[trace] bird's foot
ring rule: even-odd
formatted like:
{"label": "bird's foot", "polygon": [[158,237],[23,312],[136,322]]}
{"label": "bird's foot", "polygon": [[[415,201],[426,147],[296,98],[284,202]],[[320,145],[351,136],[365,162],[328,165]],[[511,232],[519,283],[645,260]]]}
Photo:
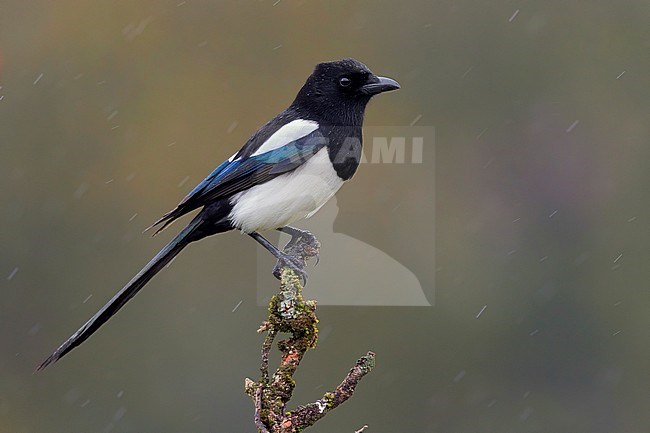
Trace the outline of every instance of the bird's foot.
{"label": "bird's foot", "polygon": [[316,257],[316,264],[318,264],[320,258],[319,253],[321,244],[311,232],[304,230],[302,230],[292,227],[287,226],[277,229],[292,236],[290,240],[284,247],[283,251],[288,254],[301,257],[305,261],[312,257]]}
{"label": "bird's foot", "polygon": [[304,268],[309,258],[316,257],[318,264],[320,243],[311,232],[287,226],[277,229],[292,236],[290,240],[283,249],[283,256],[279,258],[274,269],[273,273],[276,278],[280,278],[281,270],[285,266],[290,268],[296,272],[300,278],[304,286],[307,281],[307,274]]}

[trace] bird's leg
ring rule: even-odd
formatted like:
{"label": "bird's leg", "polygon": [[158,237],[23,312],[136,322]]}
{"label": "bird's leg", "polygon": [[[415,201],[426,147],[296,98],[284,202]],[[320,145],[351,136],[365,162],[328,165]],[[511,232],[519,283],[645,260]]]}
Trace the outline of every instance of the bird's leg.
{"label": "bird's leg", "polygon": [[265,238],[257,232],[248,233],[254,239],[278,259],[278,263],[273,270],[273,275],[280,280],[280,274],[281,268],[285,266],[288,267],[298,274],[302,281],[302,284],[305,285],[307,280],[307,274],[304,269],[305,264],[304,259],[295,256],[281,251]]}
{"label": "bird's leg", "polygon": [[284,250],[286,252],[293,255],[300,255],[305,261],[312,257],[316,257],[316,266],[318,263],[320,258],[319,253],[320,247],[320,243],[317,239],[311,232],[288,226],[284,226],[277,229],[279,231],[290,235],[291,237],[290,241],[285,245]]}

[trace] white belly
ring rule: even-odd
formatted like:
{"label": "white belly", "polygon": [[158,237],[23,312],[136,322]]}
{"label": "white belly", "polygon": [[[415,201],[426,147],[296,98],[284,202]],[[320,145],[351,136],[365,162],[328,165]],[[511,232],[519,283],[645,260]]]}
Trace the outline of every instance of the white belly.
{"label": "white belly", "polygon": [[306,163],[289,173],[281,175],[266,183],[251,188],[232,197],[230,201],[234,206],[229,217],[234,226],[247,233],[274,229],[291,224],[298,220],[310,217],[334,195],[342,185],[343,181],[336,173],[330,161],[327,148],[323,148],[310,158]]}

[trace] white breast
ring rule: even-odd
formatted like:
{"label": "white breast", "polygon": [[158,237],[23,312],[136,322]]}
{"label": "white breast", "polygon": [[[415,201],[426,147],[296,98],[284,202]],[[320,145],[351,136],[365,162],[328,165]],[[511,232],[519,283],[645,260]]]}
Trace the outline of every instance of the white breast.
{"label": "white breast", "polygon": [[288,225],[298,220],[310,217],[336,193],[343,183],[342,179],[338,177],[330,161],[327,148],[323,148],[310,158],[306,163],[289,173],[281,175],[268,182],[251,188],[232,197],[230,203],[234,206],[229,217],[234,226],[247,233],[269,230]]}

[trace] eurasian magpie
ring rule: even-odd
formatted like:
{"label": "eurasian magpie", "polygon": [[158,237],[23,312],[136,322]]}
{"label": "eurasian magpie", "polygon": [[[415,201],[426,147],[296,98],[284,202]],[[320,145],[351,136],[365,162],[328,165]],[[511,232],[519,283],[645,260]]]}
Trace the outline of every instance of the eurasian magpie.
{"label": "eurasian magpie", "polygon": [[150,227],[159,226],[154,235],[164,229],[177,219],[194,210],[202,208],[187,226],[172,240],[100,310],[48,357],[38,368],[38,371],[55,362],[84,341],[112,316],[187,245],[208,236],[232,230],[239,230],[251,236],[268,250],[281,262],[306,279],[303,265],[294,258],[283,253],[258,232],[276,229],[294,236],[303,232],[288,226],[298,220],[310,217],[332,197],[343,184],[353,176],[360,162],[362,141],[362,126],[366,104],[374,95],[401,87],[392,79],[375,75],[363,63],[351,58],[318,64],[289,107],[255,132],[239,151],[220,165],[200,183],[173,209],[164,215]]}

